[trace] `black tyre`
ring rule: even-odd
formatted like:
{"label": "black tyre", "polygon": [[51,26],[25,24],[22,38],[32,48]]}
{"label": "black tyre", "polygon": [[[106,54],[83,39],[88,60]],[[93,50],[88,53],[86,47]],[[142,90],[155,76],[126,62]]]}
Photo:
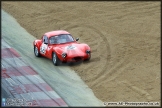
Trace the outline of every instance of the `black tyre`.
{"label": "black tyre", "polygon": [[34,53],[36,57],[40,57],[40,54],[37,47],[35,45],[34,48]]}
{"label": "black tyre", "polygon": [[58,66],[59,64],[59,59],[56,54],[56,53],[53,52],[52,57],[52,61],[55,66]]}

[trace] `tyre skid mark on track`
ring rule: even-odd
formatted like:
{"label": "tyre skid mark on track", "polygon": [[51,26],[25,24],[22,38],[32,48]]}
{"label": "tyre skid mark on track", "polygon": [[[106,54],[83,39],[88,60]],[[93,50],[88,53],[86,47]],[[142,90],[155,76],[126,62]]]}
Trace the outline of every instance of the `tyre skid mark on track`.
{"label": "tyre skid mark on track", "polygon": [[[108,55],[107,53],[106,61],[105,65],[97,75],[93,76],[93,78],[87,78],[83,80],[88,81],[92,81],[93,83],[94,84],[90,86],[92,87],[100,85],[98,84],[100,83],[97,83],[102,81],[104,83],[108,82],[113,80],[120,75],[123,71],[127,69],[135,59],[137,54],[138,53],[135,53],[131,56],[122,58],[117,64],[115,64],[113,68],[110,68],[110,70],[106,71],[108,67],[110,59],[111,59],[111,49],[107,39],[106,39],[105,35],[103,35],[100,31],[93,27],[87,25],[83,25],[77,26],[73,25],[75,26],[71,26],[65,27],[69,30],[80,27],[81,29],[81,27],[85,27],[85,28],[94,30],[97,33],[99,33],[99,35],[106,44],[107,42],[105,52],[107,51]],[[134,86],[131,86],[130,82],[129,84],[125,82],[129,87],[130,88],[134,91],[141,95],[147,96],[145,97],[150,100],[153,98],[148,94],[148,93],[143,90],[140,89]],[[96,49],[93,49],[96,44],[95,42],[90,44],[92,48],[92,51],[96,51],[94,53],[98,52],[100,50]],[[90,62],[92,62],[99,61],[100,59],[100,55],[99,57],[93,58],[92,58]],[[94,67],[91,65],[89,66],[88,67],[88,68],[83,69],[86,71],[90,67]],[[99,42],[97,47],[101,46]],[[108,79],[108,80],[105,79],[109,78]],[[118,71],[119,70],[121,71]],[[107,76],[109,77],[106,77]]]}
{"label": "tyre skid mark on track", "polygon": [[121,82],[127,86],[127,87],[131,89],[135,92],[142,96],[146,97],[148,99],[146,100],[152,101],[152,96],[147,92],[146,91],[139,88],[133,85],[129,82],[126,80],[125,80]]}
{"label": "tyre skid mark on track", "polygon": [[[122,63],[120,62],[114,66],[114,67],[107,71],[107,73],[103,74],[104,75],[97,80],[93,82],[95,83],[91,86],[94,87],[92,86],[97,86],[100,84],[96,83],[102,81],[103,83],[108,82],[113,80],[121,74],[125,69],[131,65],[130,61],[127,60],[127,61],[120,60],[122,61]],[[124,65],[124,69],[123,67]],[[118,71],[119,70],[121,71]]]}
{"label": "tyre skid mark on track", "polygon": [[93,46],[98,45],[94,42],[92,43],[90,43],[89,46]]}
{"label": "tyre skid mark on track", "polygon": [[[103,78],[99,78],[98,81],[100,81],[105,82],[103,83],[111,81],[115,79],[117,77],[125,70],[130,67],[135,60],[136,60],[136,56],[138,56],[138,52],[134,53],[133,55],[129,56],[127,56],[123,58],[119,61],[116,63],[118,64],[116,64],[111,68],[106,72],[108,73],[106,73],[101,77]],[[93,86],[97,85],[97,82],[97,81],[93,81],[96,82],[96,85],[94,82]],[[106,77],[107,75],[108,77]],[[106,79],[108,78],[108,80]]]}
{"label": "tyre skid mark on track", "polygon": [[94,58],[93,58],[89,61],[92,62],[100,61],[100,57],[96,57]]}
{"label": "tyre skid mark on track", "polygon": [[[98,36],[102,38],[102,39],[106,44],[101,43],[104,45],[106,45],[105,53],[106,52],[107,52],[107,56],[105,60],[106,60],[106,62],[102,69],[101,70],[97,75],[92,78],[86,78],[86,81],[94,81],[101,77],[103,73],[104,75],[105,71],[106,73],[107,67],[109,64],[109,62],[111,58],[111,51],[109,43],[106,37],[104,36],[106,35],[104,35],[97,29],[93,27],[88,25],[83,24],[79,26],[78,25],[66,26],[65,25],[66,30],[70,30],[76,28],[82,28],[83,27],[84,28],[93,30],[97,35],[98,33]],[[95,51],[94,53],[99,51],[97,50],[99,49],[91,49]],[[100,44],[99,42],[97,43],[98,45],[96,46],[100,47],[101,42]],[[95,58],[94,60],[97,60],[99,58],[101,57],[97,57],[97,59]],[[91,45],[95,45],[95,43],[91,43],[93,44],[89,44]]]}

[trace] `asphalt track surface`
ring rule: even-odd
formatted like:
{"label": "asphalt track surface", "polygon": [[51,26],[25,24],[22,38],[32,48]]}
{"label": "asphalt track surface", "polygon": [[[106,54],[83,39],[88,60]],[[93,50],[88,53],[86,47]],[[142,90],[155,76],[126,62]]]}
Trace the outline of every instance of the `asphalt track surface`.
{"label": "asphalt track surface", "polygon": [[[53,90],[57,92],[57,93],[68,105],[69,106],[103,106],[103,104],[100,100],[95,97],[91,89],[88,88],[88,87],[81,79],[76,73],[67,66],[62,65],[57,67],[53,65],[52,61],[48,59],[42,57],[40,58],[35,57],[33,50],[33,46],[32,43],[35,39],[33,36],[26,32],[26,30],[21,27],[12,16],[8,15],[7,13],[2,10],[1,9],[2,21],[2,37],[5,41],[8,44],[16,50],[20,55],[23,59],[27,65],[31,66],[39,75],[42,79],[48,83]],[[7,92],[5,96],[3,97],[7,97]],[[3,89],[2,92],[4,91]]]}

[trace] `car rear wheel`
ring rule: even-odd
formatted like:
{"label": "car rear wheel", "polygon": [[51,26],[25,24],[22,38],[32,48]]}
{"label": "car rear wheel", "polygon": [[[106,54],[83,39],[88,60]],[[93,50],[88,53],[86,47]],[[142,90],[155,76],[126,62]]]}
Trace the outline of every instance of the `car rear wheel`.
{"label": "car rear wheel", "polygon": [[59,60],[55,52],[54,54],[53,52],[52,56],[52,60],[54,65],[57,66],[58,66],[59,62]]}
{"label": "car rear wheel", "polygon": [[34,48],[34,53],[36,57],[40,57],[40,54],[37,47],[35,45]]}

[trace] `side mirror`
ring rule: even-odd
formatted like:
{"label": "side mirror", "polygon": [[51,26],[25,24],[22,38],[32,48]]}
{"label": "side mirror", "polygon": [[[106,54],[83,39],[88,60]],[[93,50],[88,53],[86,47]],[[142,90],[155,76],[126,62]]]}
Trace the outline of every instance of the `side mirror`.
{"label": "side mirror", "polygon": [[76,41],[80,40],[78,39],[80,38],[76,38]]}

